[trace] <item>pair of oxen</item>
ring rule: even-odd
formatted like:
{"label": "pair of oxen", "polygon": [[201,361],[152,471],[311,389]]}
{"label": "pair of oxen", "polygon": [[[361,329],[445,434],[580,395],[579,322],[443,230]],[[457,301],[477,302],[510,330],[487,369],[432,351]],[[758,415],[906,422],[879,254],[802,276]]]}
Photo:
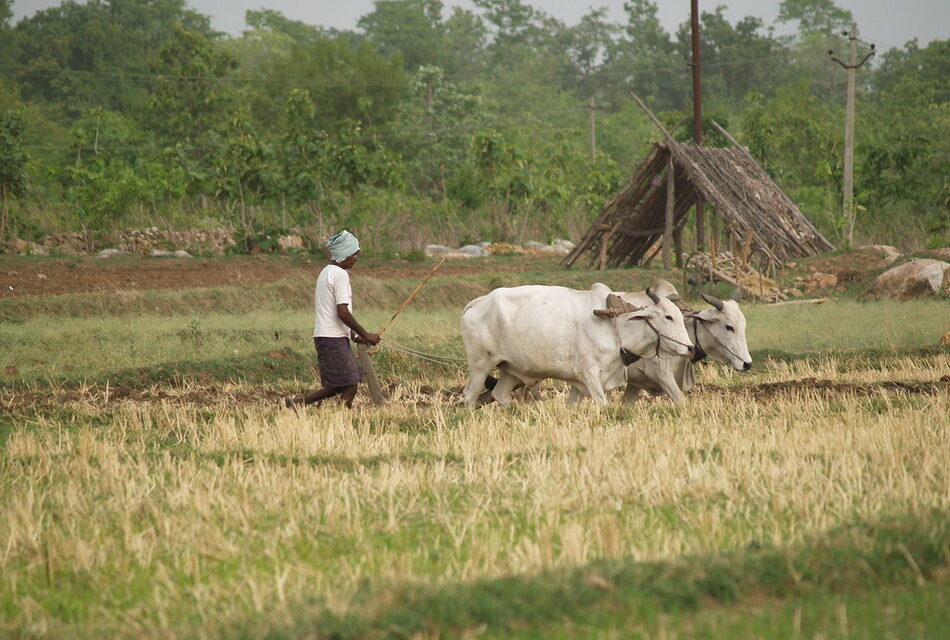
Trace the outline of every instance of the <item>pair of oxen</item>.
{"label": "pair of oxen", "polygon": [[[607,392],[625,385],[625,401],[634,403],[643,391],[656,395],[668,395],[677,405],[685,402],[685,395],[695,386],[692,364],[707,357],[741,371],[750,369],[752,364],[745,337],[746,321],[736,302],[700,294],[711,307],[700,311],[683,313],[675,287],[662,279],[643,292],[614,292],[599,282],[586,291],[554,286],[526,286],[499,288],[467,304],[462,313],[461,332],[468,360],[469,379],[464,391],[464,402],[469,407],[487,399],[486,387],[490,387],[490,397],[502,404],[511,403],[513,390],[523,387],[527,393],[536,393],[538,383],[545,378],[563,379],[572,386],[568,401],[575,402],[585,396],[600,404],[607,404]],[[500,371],[497,379],[490,375],[496,367]]]}

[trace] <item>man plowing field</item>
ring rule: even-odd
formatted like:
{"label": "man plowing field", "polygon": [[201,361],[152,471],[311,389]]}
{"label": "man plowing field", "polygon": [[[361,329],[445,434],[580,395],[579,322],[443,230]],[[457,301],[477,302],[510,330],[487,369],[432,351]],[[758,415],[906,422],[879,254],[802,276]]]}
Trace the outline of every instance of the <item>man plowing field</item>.
{"label": "man plowing field", "polygon": [[344,229],[326,242],[331,254],[331,260],[318,277],[314,296],[315,318],[313,337],[316,350],[322,387],[300,396],[285,399],[285,406],[292,408],[298,405],[309,405],[339,395],[349,409],[352,405],[362,374],[351,348],[350,338],[375,346],[380,340],[380,334],[368,332],[352,315],[352,291],[348,271],[358,260],[360,248],[357,238]]}

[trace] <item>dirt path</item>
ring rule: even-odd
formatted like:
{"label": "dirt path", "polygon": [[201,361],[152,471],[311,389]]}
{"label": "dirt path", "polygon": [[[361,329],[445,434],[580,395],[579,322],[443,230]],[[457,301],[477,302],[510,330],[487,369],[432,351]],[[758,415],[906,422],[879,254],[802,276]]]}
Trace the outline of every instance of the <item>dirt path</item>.
{"label": "dirt path", "polygon": [[[49,259],[8,257],[0,257],[0,298],[53,296],[73,293],[195,288],[237,285],[263,285],[296,275],[315,278],[324,263],[314,257],[294,256],[235,256],[231,257],[182,259],[141,257]],[[520,271],[551,267],[555,262],[550,258],[523,258],[456,260],[446,263],[440,270],[440,275],[458,275],[482,273],[488,271]],[[353,276],[381,279],[422,279],[431,269],[435,261],[413,262],[376,260],[355,266]]]}

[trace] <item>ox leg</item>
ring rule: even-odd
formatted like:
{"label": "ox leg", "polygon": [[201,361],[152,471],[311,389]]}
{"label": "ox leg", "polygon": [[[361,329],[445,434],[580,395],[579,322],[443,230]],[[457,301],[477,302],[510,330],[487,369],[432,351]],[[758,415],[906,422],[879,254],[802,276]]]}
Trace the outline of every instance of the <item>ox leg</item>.
{"label": "ox leg", "polygon": [[624,400],[625,404],[630,405],[636,404],[640,398],[642,389],[635,385],[628,383],[625,389],[624,396]]}
{"label": "ox leg", "polygon": [[656,381],[662,392],[668,396],[675,405],[681,405],[685,404],[685,395],[679,387],[674,376],[669,371],[665,371],[658,376]]}
{"label": "ox leg", "polygon": [[599,377],[589,374],[584,374],[579,381],[586,389],[589,396],[595,403],[602,405],[608,405],[607,396]]}
{"label": "ox leg", "polygon": [[510,373],[503,371],[500,376],[499,380],[490,394],[501,406],[506,406],[512,402],[511,393],[517,386],[523,384],[520,379]]}
{"label": "ox leg", "polygon": [[466,407],[473,408],[477,405],[479,396],[485,389],[485,382],[492,367],[485,365],[469,365],[469,380],[463,392],[463,400]]}
{"label": "ox leg", "polygon": [[586,389],[580,384],[572,382],[570,391],[567,400],[567,404],[576,404],[583,398],[589,395]]}

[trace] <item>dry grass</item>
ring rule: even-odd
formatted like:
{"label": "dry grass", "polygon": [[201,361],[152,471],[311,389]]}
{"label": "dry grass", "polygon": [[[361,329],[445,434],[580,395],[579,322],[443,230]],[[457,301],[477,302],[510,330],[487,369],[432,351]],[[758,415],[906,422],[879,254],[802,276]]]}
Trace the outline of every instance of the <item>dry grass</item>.
{"label": "dry grass", "polygon": [[[868,383],[883,380],[936,381],[950,372],[946,356],[895,360],[872,372],[837,362],[773,364],[755,377],[737,377],[718,367],[703,372],[705,383],[726,388],[678,410],[661,401],[627,409],[567,405],[557,390],[545,402],[467,411],[448,403],[400,403],[378,410],[363,404],[350,413],[334,405],[297,414],[268,407],[182,404],[173,401],[108,403],[78,399],[58,414],[38,412],[10,432],[0,462],[0,608],[4,613],[1,631],[33,635],[219,635],[251,612],[289,621],[301,606],[325,607],[335,612],[351,611],[365,586],[391,583],[449,583],[573,566],[598,558],[674,559],[686,554],[738,550],[755,543],[788,544],[854,519],[950,506],[950,453],[947,428],[950,400],[945,385],[934,393],[824,396],[806,391],[760,399],[743,391],[747,384],[813,377]],[[405,401],[421,397],[417,389],[400,389]]]}

